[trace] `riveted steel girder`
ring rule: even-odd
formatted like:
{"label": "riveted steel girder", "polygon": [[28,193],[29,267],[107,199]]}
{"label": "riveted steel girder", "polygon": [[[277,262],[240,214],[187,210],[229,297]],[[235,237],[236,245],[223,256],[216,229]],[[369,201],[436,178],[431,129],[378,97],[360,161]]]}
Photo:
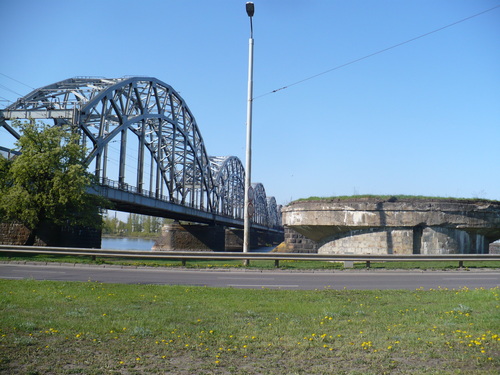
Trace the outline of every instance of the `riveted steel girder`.
{"label": "riveted steel girder", "polygon": [[243,219],[244,209],[245,179],[245,173],[244,168],[239,158],[232,156],[227,156],[223,157],[210,157],[211,166],[215,184],[217,188],[217,205],[219,214],[227,215],[231,217]]}
{"label": "riveted steel girder", "polygon": [[[17,119],[52,119],[55,125],[66,123],[71,125],[74,131],[80,134],[82,143],[86,148],[86,163],[103,184],[128,191],[204,211],[237,219],[243,219],[244,193],[244,168],[238,157],[208,157],[201,134],[195,119],[182,97],[169,85],[153,77],[106,78],[78,77],[58,82],[35,90],[0,112],[0,124],[18,139],[20,135],[5,121]],[[256,183],[255,213],[253,221],[257,224],[275,226],[280,220],[281,213],[268,211],[276,209],[274,198],[270,201],[266,198],[264,187]]]}

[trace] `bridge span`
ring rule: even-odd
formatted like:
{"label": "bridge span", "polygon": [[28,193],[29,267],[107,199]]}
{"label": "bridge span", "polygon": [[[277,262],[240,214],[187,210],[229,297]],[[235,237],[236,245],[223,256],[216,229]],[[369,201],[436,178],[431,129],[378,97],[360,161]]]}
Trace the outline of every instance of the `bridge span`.
{"label": "bridge span", "polygon": [[[79,134],[81,143],[86,149],[85,162],[91,172],[97,177],[99,184],[90,189],[95,193],[106,197],[115,204],[117,210],[202,223],[222,225],[237,228],[243,228],[245,170],[239,158],[232,156],[213,157],[208,155],[198,124],[183,98],[169,85],[153,77],[102,78],[85,77],[69,78],[37,89],[0,111],[0,127],[4,127],[16,140],[21,136],[12,124],[12,120],[33,119],[53,122],[54,126],[67,124]],[[253,183],[252,228],[282,233],[281,210],[274,197],[268,197],[262,183]]]}

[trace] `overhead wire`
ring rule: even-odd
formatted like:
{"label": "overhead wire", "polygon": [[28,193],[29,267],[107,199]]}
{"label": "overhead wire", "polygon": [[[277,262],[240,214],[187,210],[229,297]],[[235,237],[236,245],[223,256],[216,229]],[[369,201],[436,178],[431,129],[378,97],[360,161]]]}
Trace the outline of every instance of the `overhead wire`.
{"label": "overhead wire", "polygon": [[0,99],[2,99],[2,101],[11,102],[12,102],[12,101],[0,95]]}
{"label": "overhead wire", "polygon": [[[27,87],[33,90],[35,90],[35,88],[12,77],[4,73],[1,73],[0,71],[0,75],[1,75],[9,79]],[[19,93],[12,89],[2,84],[0,84],[0,88],[1,88],[10,92],[20,97],[24,96],[24,95]],[[1,98],[8,102],[12,102],[11,103],[14,101],[4,98],[5,97],[0,97]]]}
{"label": "overhead wire", "polygon": [[291,87],[313,79],[336,70],[340,69],[353,64],[372,57],[404,45],[415,41],[446,29],[484,14],[494,10],[500,8],[500,4],[493,7],[475,14],[428,32],[407,40],[356,59],[350,61],[326,70],[295,82],[279,88],[260,95],[253,98],[252,101],[274,93],[287,89]]}
{"label": "overhead wire", "polygon": [[9,88],[8,87],[1,84],[0,83],[0,87],[4,89],[5,90],[10,91],[10,92],[22,97],[23,95]]}
{"label": "overhead wire", "polygon": [[12,80],[29,88],[33,90],[35,90],[35,88],[16,79],[5,74],[0,72],[0,75],[2,75]]}

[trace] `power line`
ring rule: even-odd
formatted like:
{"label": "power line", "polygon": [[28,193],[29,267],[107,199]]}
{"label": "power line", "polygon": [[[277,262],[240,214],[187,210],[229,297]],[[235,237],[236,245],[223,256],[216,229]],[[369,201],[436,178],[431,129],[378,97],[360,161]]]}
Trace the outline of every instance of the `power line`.
{"label": "power line", "polygon": [[35,88],[33,88],[33,87],[26,84],[20,81],[5,74],[0,72],[0,74],[12,80],[29,88],[33,90],[35,90]]}
{"label": "power line", "polygon": [[2,101],[11,102],[12,102],[12,101],[2,96],[0,96],[0,98]]}
{"label": "power line", "polygon": [[0,87],[4,89],[5,90],[9,91],[17,95],[22,97],[23,95],[18,93],[15,91],[1,84],[0,83]]}
{"label": "power line", "polygon": [[274,90],[271,91],[253,98],[253,100],[269,95],[288,88],[318,77],[328,73],[369,58],[412,42],[430,35],[451,27],[494,10],[500,7],[500,5],[491,8],[467,17],[447,25],[426,33],[391,46],[348,62],[329,69],[320,73],[311,76]]}

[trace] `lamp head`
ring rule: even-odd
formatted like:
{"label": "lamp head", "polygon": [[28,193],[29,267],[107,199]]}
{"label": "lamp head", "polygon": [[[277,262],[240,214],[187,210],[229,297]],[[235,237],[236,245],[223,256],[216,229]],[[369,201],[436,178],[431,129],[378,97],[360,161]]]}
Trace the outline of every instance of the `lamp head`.
{"label": "lamp head", "polygon": [[249,17],[253,17],[254,13],[254,3],[252,2],[247,2],[246,5],[246,11]]}

